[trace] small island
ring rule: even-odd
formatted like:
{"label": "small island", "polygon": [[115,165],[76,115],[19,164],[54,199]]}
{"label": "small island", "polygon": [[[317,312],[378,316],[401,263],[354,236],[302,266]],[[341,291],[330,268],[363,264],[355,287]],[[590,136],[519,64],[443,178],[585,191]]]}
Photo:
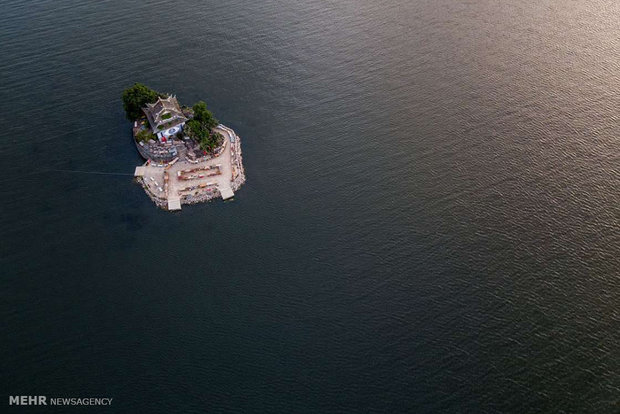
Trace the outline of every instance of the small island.
{"label": "small island", "polygon": [[191,204],[208,201],[214,198],[230,199],[246,180],[242,162],[241,141],[233,130],[219,123],[209,110],[204,102],[200,101],[191,107],[181,106],[174,95],[159,93],[142,84],[137,83],[123,92],[122,99],[127,118],[133,122],[133,139],[139,153],[146,161],[143,165],[136,167],[134,176],[154,203],[158,206],[169,211],[180,210],[182,204]]}

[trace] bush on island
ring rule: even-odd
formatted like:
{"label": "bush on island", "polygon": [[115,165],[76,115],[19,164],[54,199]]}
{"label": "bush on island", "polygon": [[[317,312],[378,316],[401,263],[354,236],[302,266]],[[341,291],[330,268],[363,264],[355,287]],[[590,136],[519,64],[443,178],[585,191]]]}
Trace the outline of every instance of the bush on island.
{"label": "bush on island", "polygon": [[193,119],[197,121],[206,127],[210,131],[218,125],[218,120],[214,117],[212,112],[208,110],[205,101],[198,101],[193,107],[194,116]]}
{"label": "bush on island", "polygon": [[136,82],[134,85],[124,90],[122,94],[123,105],[128,119],[134,121],[143,116],[142,109],[148,103],[153,103],[157,101],[158,97],[164,97],[167,96],[151,89],[144,85]]}
{"label": "bush on island", "polygon": [[209,137],[202,140],[201,140],[199,144],[201,149],[208,152],[212,152],[223,143],[223,137],[221,134],[217,133],[212,133]]}
{"label": "bush on island", "polygon": [[220,134],[215,133],[211,130],[217,126],[219,122],[207,108],[205,102],[201,101],[193,106],[194,117],[186,123],[185,130],[187,135],[198,143],[202,150],[210,152],[220,145],[223,139]]}
{"label": "bush on island", "polygon": [[136,133],[135,137],[136,141],[141,142],[147,142],[152,139],[155,140],[156,136],[148,129],[141,129],[140,131]]}

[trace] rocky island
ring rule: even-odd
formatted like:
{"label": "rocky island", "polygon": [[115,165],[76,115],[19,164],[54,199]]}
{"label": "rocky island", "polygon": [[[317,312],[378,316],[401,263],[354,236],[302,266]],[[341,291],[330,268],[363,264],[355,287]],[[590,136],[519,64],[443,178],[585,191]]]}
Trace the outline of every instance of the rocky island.
{"label": "rocky island", "polygon": [[181,209],[181,205],[208,201],[218,197],[230,199],[245,181],[245,175],[242,162],[241,141],[233,130],[219,123],[208,109],[205,103],[201,101],[191,107],[181,106],[174,95],[159,93],[141,84],[137,83],[124,91],[122,97],[127,118],[133,122],[133,137],[137,150],[146,162],[135,169],[135,177],[155,204],[160,207],[172,211]]}

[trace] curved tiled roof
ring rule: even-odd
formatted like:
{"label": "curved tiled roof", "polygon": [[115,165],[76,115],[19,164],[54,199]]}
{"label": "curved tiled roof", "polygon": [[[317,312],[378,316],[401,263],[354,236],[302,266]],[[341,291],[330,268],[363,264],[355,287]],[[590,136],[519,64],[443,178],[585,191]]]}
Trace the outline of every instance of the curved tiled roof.
{"label": "curved tiled roof", "polygon": [[155,103],[149,104],[142,110],[146,115],[154,132],[180,124],[188,120],[183,113],[176,98],[172,95],[164,98],[159,97]]}

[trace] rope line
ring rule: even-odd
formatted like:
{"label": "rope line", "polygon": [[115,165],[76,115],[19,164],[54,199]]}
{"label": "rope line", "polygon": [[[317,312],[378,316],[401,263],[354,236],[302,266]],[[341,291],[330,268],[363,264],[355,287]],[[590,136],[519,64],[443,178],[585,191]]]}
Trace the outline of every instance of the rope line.
{"label": "rope line", "polygon": [[51,172],[60,172],[79,173],[86,174],[107,175],[111,175],[130,176],[134,176],[134,174],[126,173],[105,172],[95,171],[74,170],[56,169],[51,169],[46,171]]}

